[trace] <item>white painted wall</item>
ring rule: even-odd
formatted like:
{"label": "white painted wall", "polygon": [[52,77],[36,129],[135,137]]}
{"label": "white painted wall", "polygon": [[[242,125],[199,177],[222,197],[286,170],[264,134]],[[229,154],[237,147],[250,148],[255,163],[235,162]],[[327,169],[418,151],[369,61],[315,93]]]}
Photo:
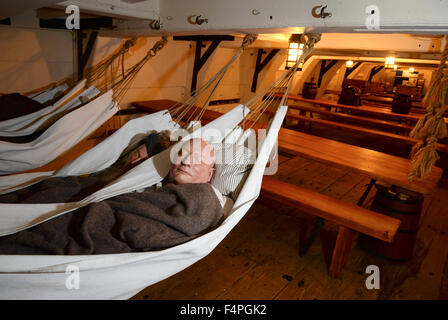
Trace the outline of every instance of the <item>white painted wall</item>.
{"label": "white painted wall", "polygon": [[72,36],[71,32],[63,30],[49,30],[32,28],[35,22],[30,14],[15,17],[11,20],[15,25],[24,27],[0,26],[0,65],[0,93],[21,92],[26,92],[46,85],[50,83],[59,81],[71,75],[73,71],[73,63]]}
{"label": "white painted wall", "polygon": [[[134,101],[161,99],[169,99],[183,101],[189,97],[195,53],[195,43],[187,41],[175,41],[169,36],[168,43],[155,57],[148,61],[140,71],[121,102],[123,107]],[[213,96],[212,100],[242,98],[244,91],[248,85],[248,74],[251,68],[246,66],[242,59],[238,59],[230,67]],[[233,48],[217,48],[199,72],[197,84],[198,88],[215,74],[233,57],[237,50]],[[129,68],[145,56],[159,38],[140,38],[135,45],[125,57],[125,69]],[[97,63],[115,51],[122,44],[122,39],[99,37],[93,52],[94,55],[92,65]],[[202,52],[206,51],[205,47]]]}

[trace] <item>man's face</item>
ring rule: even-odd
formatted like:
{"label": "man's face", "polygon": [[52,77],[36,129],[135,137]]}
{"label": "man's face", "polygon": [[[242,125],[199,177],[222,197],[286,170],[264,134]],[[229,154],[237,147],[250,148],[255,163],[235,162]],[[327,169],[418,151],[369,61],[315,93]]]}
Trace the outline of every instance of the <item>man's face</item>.
{"label": "man's face", "polygon": [[176,183],[182,184],[189,183],[205,183],[210,181],[214,171],[213,167],[215,159],[213,148],[206,142],[200,139],[194,139],[187,141],[179,152],[171,169],[172,175]]}

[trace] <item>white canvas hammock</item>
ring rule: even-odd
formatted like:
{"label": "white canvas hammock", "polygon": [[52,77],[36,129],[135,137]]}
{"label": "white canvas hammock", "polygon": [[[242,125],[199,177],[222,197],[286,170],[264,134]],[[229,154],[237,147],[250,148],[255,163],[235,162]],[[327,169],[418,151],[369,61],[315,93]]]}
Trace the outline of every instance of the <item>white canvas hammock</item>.
{"label": "white canvas hammock", "polygon": [[[189,242],[164,250],[144,253],[74,256],[60,256],[42,255],[36,256],[0,255],[0,299],[125,299],[134,295],[145,287],[162,280],[186,268],[211,252],[244,215],[258,196],[261,186],[263,173],[271,151],[276,142],[278,132],[286,113],[287,107],[280,107],[272,121],[265,139],[260,147],[257,159],[227,219],[218,227],[212,231]],[[1,204],[0,222],[2,235],[14,233],[91,203],[150,186],[161,181],[170,169],[169,148],[142,163],[106,187],[79,202],[62,204]],[[106,167],[110,161],[105,162],[101,154],[112,145],[116,147],[116,157],[125,148],[135,133],[158,129],[175,128],[168,113],[162,111],[139,119],[130,126],[125,126],[101,143],[63,168],[58,174],[79,174]],[[211,123],[195,131],[183,140],[193,137],[207,137],[207,131],[211,129],[223,132],[236,126],[247,112],[246,108],[241,105]],[[67,272],[72,265],[80,269],[80,290],[70,290],[66,288]],[[240,136],[233,134],[226,142],[235,142]],[[148,128],[148,124],[155,127]]]}
{"label": "white canvas hammock", "polygon": [[[94,85],[84,90],[87,80],[82,80],[54,105],[40,110],[31,114],[16,118],[7,120],[0,123],[0,136],[5,138],[27,136],[40,131],[45,130],[39,137],[29,143],[16,143],[8,141],[0,141],[0,175],[14,173],[34,169],[50,162],[88,136],[116,113],[119,109],[117,101],[126,91],[140,69],[166,45],[167,41],[163,36],[147,53],[145,57],[120,75],[113,78],[110,87],[108,81],[102,81],[100,91]],[[115,56],[106,60],[106,64],[102,63],[91,71],[96,77],[98,72],[110,65],[119,56]],[[129,40],[124,43],[125,50],[119,51],[122,56],[129,47]],[[79,108],[79,106],[86,100],[92,100]],[[94,81],[90,77],[89,82]],[[97,97],[102,92],[101,96]]]}
{"label": "white canvas hammock", "polygon": [[[162,280],[186,268],[210,253],[243,217],[257,198],[261,188],[262,178],[271,153],[276,143],[279,130],[286,114],[287,108],[284,104],[294,74],[303,57],[290,72],[245,105],[240,105],[217,119],[187,135],[183,140],[195,137],[200,137],[212,143],[220,142],[225,135],[225,143],[244,143],[253,133],[251,129],[244,131],[237,125],[242,121],[249,120],[255,124],[264,111],[275,101],[273,95],[275,87],[287,87],[285,94],[268,126],[265,138],[261,140],[256,160],[227,218],[215,229],[190,241],[164,250],[140,253],[68,256],[40,255],[0,255],[0,299],[128,299],[146,287]],[[6,235],[26,229],[60,215],[92,203],[151,186],[161,181],[167,174],[171,165],[170,152],[177,144],[143,162],[102,189],[78,202],[54,204],[0,204],[0,235]],[[10,184],[0,178],[3,194],[35,183],[49,176],[82,175],[100,170],[109,166],[116,160],[135,134],[156,130],[172,130],[178,127],[168,112],[162,111],[129,122],[119,130],[102,142],[58,171],[30,174],[14,175],[15,181]],[[79,272],[79,290],[67,285],[72,271]],[[249,112],[247,106],[253,101],[264,96],[267,91],[267,97]],[[105,158],[104,150],[112,150],[113,154]],[[216,135],[217,131],[223,134]]]}
{"label": "white canvas hammock", "polygon": [[[83,106],[66,114],[47,129],[36,139],[27,143],[15,143],[3,141],[0,142],[0,174],[9,174],[39,167],[53,160],[89,135],[115,114],[119,110],[118,103],[112,99],[112,91],[109,91]],[[94,87],[92,90],[88,90],[96,93]]]}
{"label": "white canvas hammock", "polygon": [[[10,136],[21,135],[21,129],[27,128],[32,124],[37,121],[41,121],[45,122],[53,113],[58,111],[59,107],[67,101],[72,98],[84,88],[86,83],[85,79],[78,83],[54,104],[32,113],[18,117],[6,120],[0,122],[0,136]],[[29,134],[33,132],[28,130],[24,135]]]}
{"label": "white canvas hammock", "polygon": [[68,84],[67,83],[63,83],[59,85],[57,85],[53,88],[44,90],[28,95],[28,97],[40,103],[44,103],[48,101],[53,99],[58,92],[63,92],[69,88]]}

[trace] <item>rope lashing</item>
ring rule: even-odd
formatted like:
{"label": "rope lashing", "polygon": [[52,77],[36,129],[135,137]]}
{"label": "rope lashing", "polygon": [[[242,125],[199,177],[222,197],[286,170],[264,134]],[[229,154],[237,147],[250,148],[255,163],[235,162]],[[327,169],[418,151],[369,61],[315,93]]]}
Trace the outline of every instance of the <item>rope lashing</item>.
{"label": "rope lashing", "polygon": [[162,39],[157,41],[141,60],[131,67],[125,71],[123,76],[118,76],[119,80],[113,79],[112,85],[111,87],[114,91],[114,96],[117,100],[121,99],[124,94],[127,90],[137,74],[145,64],[149,60],[157,55],[157,53],[165,47],[168,42],[167,37],[163,35]]}
{"label": "rope lashing", "polygon": [[429,89],[424,99],[424,104],[426,108],[426,114],[418,120],[414,128],[410,133],[410,137],[421,140],[413,146],[410,156],[411,160],[410,171],[408,178],[411,182],[415,178],[425,179],[429,174],[436,161],[440,158],[436,151],[438,139],[447,138],[447,127],[443,117],[448,108],[448,71],[444,77],[448,53],[448,35],[446,39],[445,49],[442,53],[440,63],[437,71],[435,80]]}
{"label": "rope lashing", "polygon": [[123,64],[124,56],[130,49],[132,47],[136,44],[136,38],[132,38],[125,41],[118,51],[114,53],[108,58],[94,66],[88,69],[86,69],[83,76],[85,77],[89,86],[101,79],[104,82],[104,76],[107,70],[111,67],[113,63],[121,57],[122,61],[122,66]]}

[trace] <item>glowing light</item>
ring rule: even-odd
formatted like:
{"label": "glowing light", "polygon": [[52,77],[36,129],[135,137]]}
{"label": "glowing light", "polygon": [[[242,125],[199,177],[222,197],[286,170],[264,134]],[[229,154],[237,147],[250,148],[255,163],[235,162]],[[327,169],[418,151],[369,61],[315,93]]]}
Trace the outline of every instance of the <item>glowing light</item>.
{"label": "glowing light", "polygon": [[[303,50],[304,45],[303,43],[299,43],[301,39],[301,35],[299,34],[292,34],[289,40],[288,55],[288,57],[286,63],[285,69],[288,69],[294,66],[298,61],[303,54]],[[301,70],[303,63],[299,63],[298,70]]]}
{"label": "glowing light", "polygon": [[385,68],[392,68],[394,67],[395,59],[394,57],[387,57],[385,60]]}
{"label": "glowing light", "polygon": [[346,62],[346,67],[349,68],[353,67],[354,62],[351,60],[347,61]]}

